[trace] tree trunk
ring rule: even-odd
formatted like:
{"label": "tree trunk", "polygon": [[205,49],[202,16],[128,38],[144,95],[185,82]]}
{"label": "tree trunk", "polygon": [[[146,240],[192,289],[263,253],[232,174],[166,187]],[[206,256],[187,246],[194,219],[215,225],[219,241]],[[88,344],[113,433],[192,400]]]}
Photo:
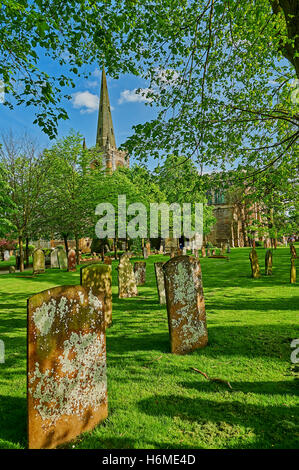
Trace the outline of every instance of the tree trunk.
{"label": "tree trunk", "polygon": [[65,247],[67,258],[68,256],[69,249],[68,246],[68,242],[67,235],[63,235],[63,236]]}
{"label": "tree trunk", "polygon": [[80,264],[80,260],[79,247],[79,240],[78,236],[75,236],[76,248],[76,263],[79,264]]}
{"label": "tree trunk", "polygon": [[29,266],[29,239],[30,238],[26,237],[25,255],[26,267],[27,269]]}
{"label": "tree trunk", "polygon": [[19,243],[19,247],[20,261],[20,272],[23,272],[24,270],[24,258],[23,241],[23,237],[21,236],[20,235],[18,239]]}

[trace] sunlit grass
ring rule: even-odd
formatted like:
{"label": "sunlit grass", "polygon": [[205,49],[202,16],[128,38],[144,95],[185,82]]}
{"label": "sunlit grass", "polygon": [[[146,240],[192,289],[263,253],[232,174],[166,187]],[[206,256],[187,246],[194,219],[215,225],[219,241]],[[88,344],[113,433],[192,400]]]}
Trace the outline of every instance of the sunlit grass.
{"label": "sunlit grass", "polygon": [[[130,299],[117,299],[117,263],[113,262],[113,325],[107,332],[107,345],[109,417],[92,432],[83,435],[67,447],[91,448],[299,448],[299,424],[298,376],[295,366],[290,363],[291,339],[299,338],[298,317],[298,287],[289,283],[290,254],[288,248],[278,248],[274,253],[273,277],[264,276],[264,249],[258,248],[262,277],[254,281],[250,276],[249,249],[232,249],[230,261],[206,258],[201,260],[203,275],[210,345],[187,356],[170,355],[166,309],[158,303],[153,263],[169,259],[162,256],[151,256],[147,261],[147,281],[145,287],[139,287],[139,297]],[[30,295],[54,286],[79,283],[79,269],[76,274],[47,269],[46,273],[31,279],[29,271],[21,275],[0,275],[0,339],[6,343],[6,364],[0,364],[0,448],[26,448],[26,300]],[[198,368],[210,376],[229,381],[232,390],[224,383],[210,382],[190,368]]]}

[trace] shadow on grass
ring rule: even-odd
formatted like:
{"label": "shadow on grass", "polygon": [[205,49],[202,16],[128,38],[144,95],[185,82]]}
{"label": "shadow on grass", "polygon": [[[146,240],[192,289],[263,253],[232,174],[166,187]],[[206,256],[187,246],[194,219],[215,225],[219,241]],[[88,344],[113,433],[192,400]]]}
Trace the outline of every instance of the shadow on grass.
{"label": "shadow on grass", "polygon": [[[0,439],[3,439],[5,441],[16,442],[25,448],[27,445],[27,402],[26,398],[22,398],[18,397],[0,395],[0,412],[1,418],[0,435]],[[0,446],[4,449],[6,447]]]}
{"label": "shadow on grass", "polygon": [[[237,437],[241,427],[245,428],[249,431],[255,434],[254,448],[266,448],[270,447],[283,448],[299,448],[299,442],[298,438],[299,432],[298,419],[299,407],[288,407],[286,416],[286,408],[279,406],[262,406],[250,404],[245,404],[238,401],[224,401],[220,402],[198,398],[194,399],[177,395],[157,395],[157,396],[141,400],[137,403],[140,411],[151,416],[160,417],[179,417],[182,421],[186,421],[199,427],[201,432],[203,431],[218,434],[232,434],[227,437]],[[242,446],[243,437],[239,445],[235,444],[230,445],[227,440],[225,448]],[[235,426],[235,431],[231,428]]]}

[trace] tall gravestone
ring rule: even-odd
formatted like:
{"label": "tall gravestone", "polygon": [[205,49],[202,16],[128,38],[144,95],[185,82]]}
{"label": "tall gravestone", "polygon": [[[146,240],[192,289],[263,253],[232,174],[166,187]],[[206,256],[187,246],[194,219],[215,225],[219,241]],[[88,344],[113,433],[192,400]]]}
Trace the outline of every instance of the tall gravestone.
{"label": "tall gravestone", "polygon": [[272,271],[273,257],[272,250],[268,249],[266,252],[265,257],[265,274],[268,275],[272,275]]}
{"label": "tall gravestone", "polygon": [[3,259],[4,257],[4,261],[8,261],[10,258],[10,254],[8,250],[5,250],[4,252]]}
{"label": "tall gravestone", "polygon": [[145,284],[146,280],[146,262],[138,261],[134,263],[134,273],[137,286],[140,286]]}
{"label": "tall gravestone", "polygon": [[249,256],[251,264],[252,276],[254,278],[259,278],[260,276],[260,269],[258,260],[258,256],[256,250],[253,248],[250,252]]}
{"label": "tall gravestone", "polygon": [[28,440],[30,449],[53,448],[73,439],[81,433],[90,430],[108,415],[107,398],[105,324],[103,310],[103,301],[81,286],[60,286],[42,292],[31,297],[28,301],[28,359],[27,366]]}
{"label": "tall gravestone", "polygon": [[45,257],[44,253],[42,249],[38,248],[39,249],[34,250],[33,255],[33,273],[35,274],[44,273],[45,271]]}
{"label": "tall gravestone", "polygon": [[59,268],[58,255],[58,249],[56,248],[54,249],[53,249],[50,256],[51,264],[51,268]]}
{"label": "tall gravestone", "polygon": [[76,255],[75,250],[71,249],[68,254],[68,268],[67,268],[69,272],[75,272],[76,270]]}
{"label": "tall gravestone", "polygon": [[143,255],[144,259],[147,259],[148,257],[148,252],[147,247],[143,247]]}
{"label": "tall gravestone", "polygon": [[99,297],[99,299],[103,299],[103,307],[105,318],[105,323],[106,327],[110,326],[112,322],[112,270],[111,266],[103,264],[93,264],[82,267],[80,271],[81,285],[89,291],[91,290],[93,295]]}
{"label": "tall gravestone", "polygon": [[162,262],[156,262],[158,263],[154,263],[156,280],[158,293],[159,299],[159,301],[161,305],[165,305],[166,304],[165,285],[164,277],[164,273],[162,268],[164,263]]}
{"label": "tall gravestone", "polygon": [[202,246],[201,249],[201,255],[202,257],[206,257],[206,250],[204,246]]}
{"label": "tall gravestone", "polygon": [[290,249],[291,257],[296,258],[297,258],[297,254],[295,246],[292,244],[290,244]]}
{"label": "tall gravestone", "polygon": [[138,295],[138,291],[134,274],[133,269],[129,256],[125,252],[120,258],[118,269],[118,292],[119,298],[126,298],[133,297]]}
{"label": "tall gravestone", "polygon": [[291,261],[290,276],[290,283],[292,283],[292,284],[296,283],[296,271],[295,260],[296,258],[292,256],[290,260]]}
{"label": "tall gravestone", "polygon": [[169,328],[171,348],[171,352],[177,354],[185,354],[199,348],[206,346],[208,339],[205,308],[203,293],[201,270],[199,259],[190,258],[189,256],[182,256],[171,259],[163,265]]}
{"label": "tall gravestone", "polygon": [[60,248],[59,250],[58,248],[58,256],[59,268],[62,270],[66,270],[68,266],[68,261],[66,253],[64,250],[65,249]]}

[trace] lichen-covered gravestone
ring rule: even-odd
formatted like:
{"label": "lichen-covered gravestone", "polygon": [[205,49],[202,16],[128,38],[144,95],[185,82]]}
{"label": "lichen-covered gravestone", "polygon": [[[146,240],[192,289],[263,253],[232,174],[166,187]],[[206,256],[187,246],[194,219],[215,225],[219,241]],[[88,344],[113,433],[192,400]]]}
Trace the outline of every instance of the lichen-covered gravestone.
{"label": "lichen-covered gravestone", "polygon": [[33,253],[33,272],[34,274],[43,273],[45,272],[45,257],[44,252],[40,249],[36,249]]}
{"label": "lichen-covered gravestone", "polygon": [[58,256],[59,268],[62,270],[66,270],[68,266],[68,261],[67,256],[65,251],[61,248],[62,249],[58,249]]}
{"label": "lichen-covered gravestone", "polygon": [[132,265],[129,258],[128,254],[124,253],[120,258],[120,261],[118,267],[118,292],[119,298],[126,298],[133,297],[138,295],[138,291],[134,274]]}
{"label": "lichen-covered gravestone", "polygon": [[140,286],[145,284],[146,280],[146,262],[138,261],[134,263],[134,273],[137,286]]}
{"label": "lichen-covered gravestone", "polygon": [[161,305],[165,305],[166,303],[165,286],[164,277],[164,273],[162,268],[164,263],[162,262],[156,262],[158,263],[154,263],[156,280],[158,293],[159,299],[159,301]]}
{"label": "lichen-covered gravestone", "polygon": [[265,257],[265,274],[268,275],[272,275],[272,267],[273,255],[271,250],[269,248],[266,252]]}
{"label": "lichen-covered gravestone", "polygon": [[71,249],[68,254],[68,268],[67,268],[69,272],[75,272],[76,270],[76,255],[75,250]]}
{"label": "lichen-covered gravestone", "polygon": [[255,249],[253,248],[250,253],[249,256],[251,264],[252,276],[254,278],[259,278],[260,276],[260,270],[257,253]]}
{"label": "lichen-covered gravestone", "polygon": [[103,311],[103,301],[81,286],[60,286],[42,292],[31,297],[28,301],[28,360],[27,389],[28,411],[28,440],[30,449],[53,448],[73,439],[81,433],[90,430],[108,415],[107,400],[105,323]]}
{"label": "lichen-covered gravestone", "polygon": [[51,264],[51,268],[59,268],[58,255],[58,249],[56,248],[53,250],[52,251],[50,256]]}
{"label": "lichen-covered gravestone", "polygon": [[181,256],[172,259],[163,265],[165,283],[166,299],[171,348],[171,352],[177,354],[185,354],[199,348],[206,346],[208,339],[204,299],[203,292],[201,270],[199,259],[190,258],[189,256]]}
{"label": "lichen-covered gravestone", "polygon": [[93,264],[82,267],[80,272],[81,280],[81,285],[89,291],[91,289],[93,295],[99,297],[99,299],[103,299],[103,306],[105,318],[105,323],[106,327],[110,326],[112,322],[112,270],[111,266],[103,264]]}

